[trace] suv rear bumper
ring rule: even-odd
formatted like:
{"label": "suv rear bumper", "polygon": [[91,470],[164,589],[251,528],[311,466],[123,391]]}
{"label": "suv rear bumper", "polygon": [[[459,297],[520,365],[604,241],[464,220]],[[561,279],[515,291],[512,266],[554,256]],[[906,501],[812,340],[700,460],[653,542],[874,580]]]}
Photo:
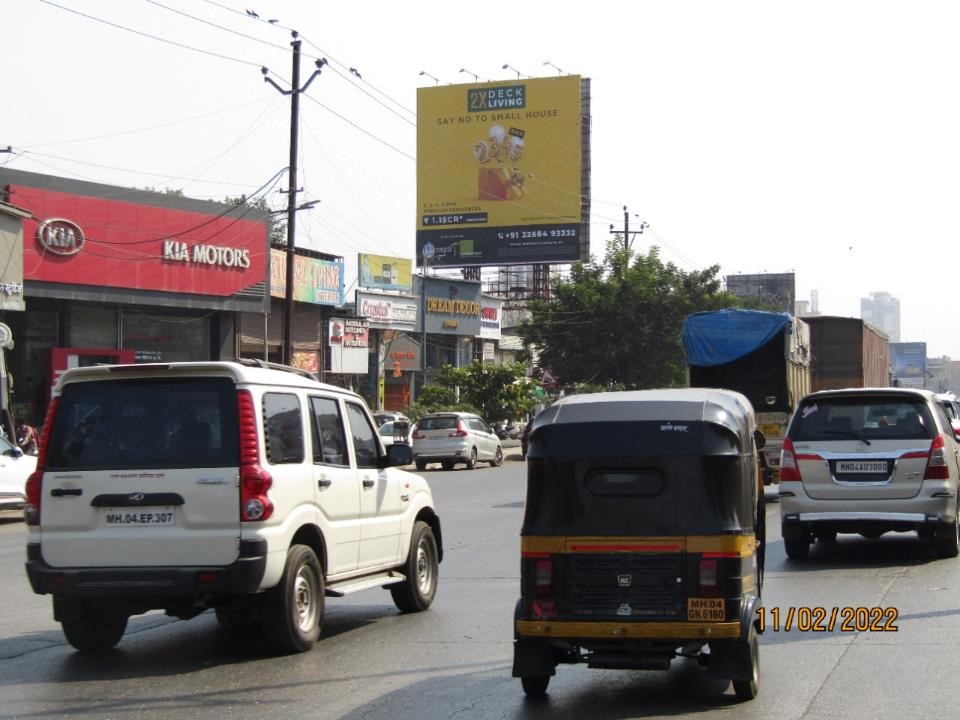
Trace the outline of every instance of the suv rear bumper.
{"label": "suv rear bumper", "polygon": [[258,589],[266,568],[267,556],[267,540],[240,540],[238,559],[230,565],[217,567],[155,567],[55,568],[43,561],[40,543],[28,543],[26,570],[32,589],[38,594],[51,594],[62,597],[177,597],[251,593]]}

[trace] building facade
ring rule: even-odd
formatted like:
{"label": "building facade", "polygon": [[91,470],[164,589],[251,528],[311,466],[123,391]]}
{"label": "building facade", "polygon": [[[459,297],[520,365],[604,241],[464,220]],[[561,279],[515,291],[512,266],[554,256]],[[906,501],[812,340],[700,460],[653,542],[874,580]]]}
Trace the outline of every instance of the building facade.
{"label": "building facade", "polygon": [[901,338],[900,317],[900,300],[886,291],[871,292],[869,297],[861,298],[861,318],[887,333],[892,343],[899,343]]}

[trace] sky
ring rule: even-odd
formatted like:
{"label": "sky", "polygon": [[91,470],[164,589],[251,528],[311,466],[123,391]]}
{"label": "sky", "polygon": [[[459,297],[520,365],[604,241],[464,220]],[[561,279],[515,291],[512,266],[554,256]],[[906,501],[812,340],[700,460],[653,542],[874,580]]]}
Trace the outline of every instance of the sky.
{"label": "sky", "polygon": [[359,252],[414,258],[416,223],[416,89],[428,85],[572,74],[591,78],[592,254],[601,257],[611,224],[622,227],[625,206],[633,228],[649,224],[634,247],[659,246],[663,258],[688,271],[719,264],[721,273],[794,272],[800,301],[816,290],[821,313],[859,317],[861,296],[885,290],[901,300],[901,341],[928,343],[928,356],[960,358],[960,333],[952,319],[957,252],[955,213],[960,190],[959,2],[812,1],[802,3],[670,0],[529,1],[498,6],[476,2],[323,2],[256,0],[20,0],[0,3],[0,62],[5,69],[0,122],[0,166],[129,187],[175,188],[189,196],[219,200],[269,189],[268,203],[284,208],[290,136],[290,100],[264,82],[260,67],[285,88],[291,76],[291,29],[301,34],[303,81],[321,56],[329,63],[301,97],[299,202],[320,201],[297,217],[297,244],[344,257],[351,286]]}

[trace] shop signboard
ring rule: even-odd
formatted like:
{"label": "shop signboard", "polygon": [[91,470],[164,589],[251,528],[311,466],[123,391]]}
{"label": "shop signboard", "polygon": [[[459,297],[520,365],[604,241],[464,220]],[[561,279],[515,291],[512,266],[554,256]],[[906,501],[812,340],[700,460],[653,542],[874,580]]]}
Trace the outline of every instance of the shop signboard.
{"label": "shop signboard", "polygon": [[246,205],[236,206],[8,170],[0,171],[0,181],[8,187],[11,201],[33,215],[23,220],[23,264],[25,280],[107,288],[183,293],[224,298],[261,296],[266,302],[268,218]]}
{"label": "shop signboard", "polygon": [[[426,293],[421,298],[426,310],[426,333],[453,335],[468,337],[479,337],[481,330],[481,302],[480,283],[429,277],[426,280]],[[423,278],[415,277],[415,292],[420,294]],[[422,325],[418,322],[418,329],[422,331]]]}
{"label": "shop signboard", "polygon": [[580,76],[568,76],[427,87],[417,90],[417,258],[429,258],[430,266],[472,266],[564,262],[585,259],[581,233],[583,202],[582,155],[586,146]]}
{"label": "shop signboard", "polygon": [[498,340],[501,336],[502,306],[503,302],[501,299],[489,296],[481,296],[481,327],[479,335],[481,338]]}
{"label": "shop signboard", "polygon": [[371,328],[376,329],[411,330],[416,326],[419,303],[417,298],[407,295],[385,294],[356,291],[356,309],[357,315],[368,319]]}
{"label": "shop signboard", "polygon": [[[294,256],[294,286],[293,299],[297,301],[322,305],[341,306],[344,302],[344,263],[342,259],[331,261],[298,255]],[[286,272],[287,266],[286,251],[271,249],[271,293],[273,297],[284,298],[286,294]]]}
{"label": "shop signboard", "polygon": [[369,367],[369,327],[367,321],[362,318],[338,317],[330,319],[328,340],[330,349],[331,365],[331,372],[338,373],[361,374],[367,374]]}

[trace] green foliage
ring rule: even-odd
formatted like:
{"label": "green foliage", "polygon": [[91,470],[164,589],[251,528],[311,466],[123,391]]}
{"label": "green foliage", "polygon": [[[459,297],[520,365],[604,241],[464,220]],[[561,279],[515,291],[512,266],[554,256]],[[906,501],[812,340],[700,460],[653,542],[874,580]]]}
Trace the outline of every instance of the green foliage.
{"label": "green foliage", "polygon": [[[526,377],[527,366],[522,363],[503,365],[476,360],[461,369],[446,364],[441,370],[436,385],[425,387],[416,403],[405,412],[414,420],[423,414],[442,410],[462,410],[478,414],[491,423],[503,420],[520,418],[532,409],[536,403],[534,396],[535,383]],[[459,387],[460,404],[456,403],[456,391]]]}
{"label": "green foliage", "polygon": [[634,253],[611,240],[604,261],[574,265],[570,280],[557,283],[550,299],[531,303],[532,318],[521,326],[521,335],[526,343],[539,349],[539,366],[549,369],[565,389],[578,385],[597,386],[607,389],[635,389],[683,385],[685,377],[681,339],[682,324],[685,317],[694,312],[719,309],[739,304],[735,297],[722,291],[718,265],[699,271],[683,271],[673,264],[663,262],[655,246],[646,253]]}
{"label": "green foliage", "polygon": [[271,209],[263,197],[255,198],[248,198],[245,194],[237,197],[227,196],[223,202],[227,204],[236,206],[243,205],[247,205],[268,214],[270,218],[270,245],[286,245],[287,239],[287,225],[286,220],[280,220],[275,211]]}

